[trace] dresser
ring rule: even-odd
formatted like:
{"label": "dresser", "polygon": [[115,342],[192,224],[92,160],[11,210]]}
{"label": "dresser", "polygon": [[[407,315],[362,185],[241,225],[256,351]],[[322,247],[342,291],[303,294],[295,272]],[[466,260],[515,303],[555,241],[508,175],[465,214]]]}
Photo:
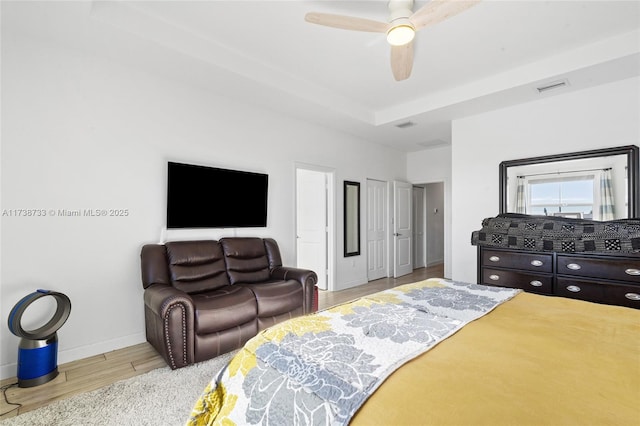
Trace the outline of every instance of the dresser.
{"label": "dresser", "polygon": [[566,297],[607,304],[625,306],[640,309],[640,253],[612,254],[605,253],[593,254],[527,251],[478,246],[478,284],[519,288],[529,292]]}

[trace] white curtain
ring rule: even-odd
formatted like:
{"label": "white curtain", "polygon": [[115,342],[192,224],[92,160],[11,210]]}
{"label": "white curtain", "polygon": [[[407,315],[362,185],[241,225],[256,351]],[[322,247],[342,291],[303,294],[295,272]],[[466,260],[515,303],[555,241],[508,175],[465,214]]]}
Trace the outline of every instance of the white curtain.
{"label": "white curtain", "polygon": [[526,200],[526,191],[525,180],[523,176],[518,176],[517,179],[516,196],[515,203],[514,207],[515,213],[520,213],[525,214],[527,213]]}
{"label": "white curtain", "polygon": [[614,201],[612,185],[611,169],[604,169],[600,175],[600,201],[599,212],[600,220],[614,220]]}

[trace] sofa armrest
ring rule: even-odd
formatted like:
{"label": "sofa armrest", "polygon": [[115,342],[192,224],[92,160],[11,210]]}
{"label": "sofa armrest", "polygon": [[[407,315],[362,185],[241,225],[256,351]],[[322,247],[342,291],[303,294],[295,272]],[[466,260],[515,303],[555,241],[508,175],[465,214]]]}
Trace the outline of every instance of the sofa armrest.
{"label": "sofa armrest", "polygon": [[290,267],[278,266],[271,270],[271,279],[291,280],[295,280],[301,283],[303,290],[303,313],[305,314],[313,312],[314,298],[315,293],[314,288],[318,281],[316,273],[310,270]]}
{"label": "sofa armrest", "polygon": [[172,369],[182,367],[194,363],[194,344],[195,338],[194,323],[195,311],[192,298],[187,294],[170,286],[159,284],[153,284],[144,290],[145,315],[147,339],[164,358]]}
{"label": "sofa armrest", "polygon": [[147,288],[153,284],[159,284],[170,285],[170,280],[166,256],[166,249],[164,245],[154,244],[147,244],[142,247],[141,252],[141,271],[143,288]]}
{"label": "sofa armrest", "polygon": [[186,310],[193,312],[194,307],[192,298],[188,294],[168,285],[154,284],[144,290],[144,301],[146,306],[147,306],[157,315],[164,318],[168,313],[172,305],[177,304],[184,305]]}

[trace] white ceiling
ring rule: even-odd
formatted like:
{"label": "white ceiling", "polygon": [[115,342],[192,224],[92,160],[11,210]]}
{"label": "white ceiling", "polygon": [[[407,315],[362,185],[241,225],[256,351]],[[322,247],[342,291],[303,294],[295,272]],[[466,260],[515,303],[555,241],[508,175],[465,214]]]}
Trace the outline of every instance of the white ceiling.
{"label": "white ceiling", "polygon": [[[311,11],[349,15],[382,21],[387,21],[387,1],[247,1],[148,1],[2,2],[2,35],[21,33],[107,57],[197,85],[238,100],[264,106],[408,152],[450,143],[452,119],[634,76],[640,75],[640,1],[562,1],[486,0],[463,13],[418,33],[415,43],[415,58],[412,76],[403,82],[394,81],[389,64],[389,49],[383,34],[347,31],[305,23],[304,15]],[[569,86],[540,95],[535,88],[540,85],[567,78]],[[399,130],[394,125],[408,121],[417,125]],[[414,10],[427,2],[417,0]]]}

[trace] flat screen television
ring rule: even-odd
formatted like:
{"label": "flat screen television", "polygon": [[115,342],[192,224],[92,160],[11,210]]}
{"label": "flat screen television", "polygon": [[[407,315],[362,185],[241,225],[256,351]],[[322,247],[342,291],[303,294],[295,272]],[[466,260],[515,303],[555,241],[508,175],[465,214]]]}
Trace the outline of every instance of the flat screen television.
{"label": "flat screen television", "polygon": [[168,162],[167,219],[167,228],[222,228],[267,227],[268,174],[263,174],[172,162]]}

